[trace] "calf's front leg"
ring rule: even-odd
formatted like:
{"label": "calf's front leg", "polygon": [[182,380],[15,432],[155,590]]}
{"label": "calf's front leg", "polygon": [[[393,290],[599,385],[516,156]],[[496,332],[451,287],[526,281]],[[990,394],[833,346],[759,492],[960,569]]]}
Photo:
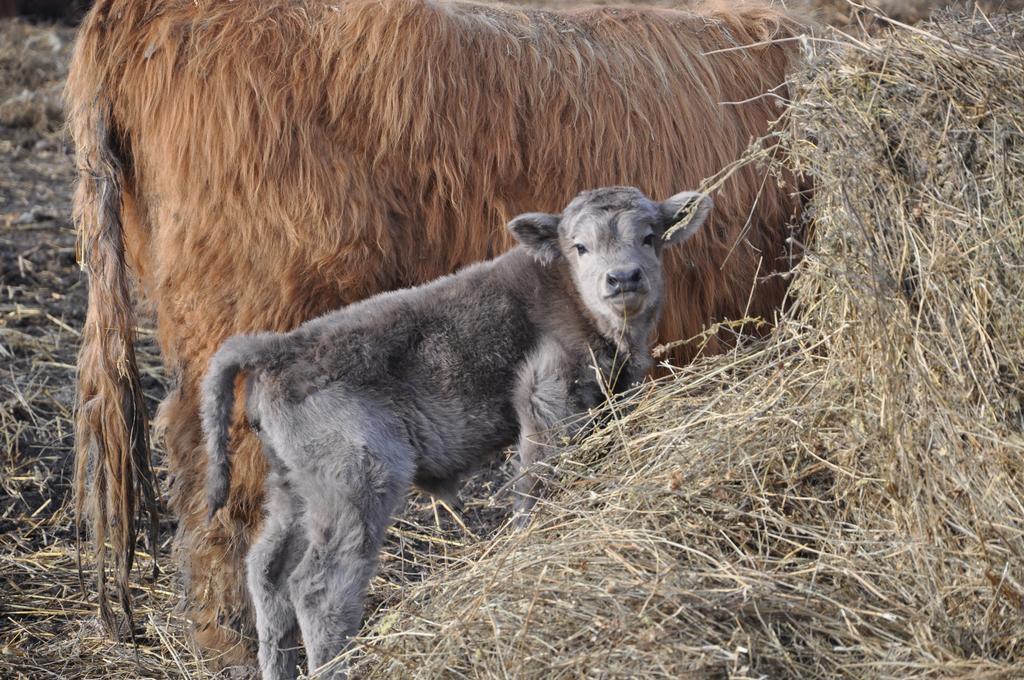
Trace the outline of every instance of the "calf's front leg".
{"label": "calf's front leg", "polygon": [[520,435],[518,447],[518,476],[514,485],[515,492],[513,505],[514,509],[513,521],[515,528],[522,529],[529,525],[530,513],[537,500],[537,493],[539,489],[539,481],[533,469],[534,465],[538,459],[540,447],[533,439],[537,433],[529,434],[524,430]]}
{"label": "calf's front leg", "polygon": [[529,523],[530,513],[541,492],[541,485],[535,467],[552,443],[553,428],[572,414],[575,400],[571,398],[565,356],[557,346],[546,346],[541,348],[532,360],[528,362],[521,376],[516,395],[516,406],[520,429],[518,448],[519,469],[514,488],[514,525],[518,528],[523,528]]}

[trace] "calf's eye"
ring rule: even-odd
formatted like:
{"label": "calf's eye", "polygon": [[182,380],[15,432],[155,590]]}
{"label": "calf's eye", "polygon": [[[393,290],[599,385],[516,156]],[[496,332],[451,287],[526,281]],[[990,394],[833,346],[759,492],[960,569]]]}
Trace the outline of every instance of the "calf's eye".
{"label": "calf's eye", "polygon": [[642,242],[644,246],[653,246],[655,242],[655,234],[649,234],[644,238]]}
{"label": "calf's eye", "polygon": [[588,252],[587,248],[584,245],[580,244],[574,244],[574,248],[575,248],[578,254],[582,256]]}

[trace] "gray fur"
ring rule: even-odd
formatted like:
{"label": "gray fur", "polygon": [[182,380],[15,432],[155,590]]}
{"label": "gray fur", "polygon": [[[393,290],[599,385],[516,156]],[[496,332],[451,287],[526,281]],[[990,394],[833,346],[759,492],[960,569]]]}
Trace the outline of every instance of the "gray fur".
{"label": "gray fur", "polygon": [[[532,469],[551,426],[640,380],[650,368],[649,342],[663,303],[662,249],[693,234],[707,215],[711,200],[699,195],[657,204],[633,188],[614,187],[581,193],[560,215],[532,213],[515,218],[508,227],[522,244],[501,256],[420,287],[379,295],[303,324],[291,333],[232,337],[213,358],[203,387],[202,417],[209,453],[210,513],[223,505],[229,485],[228,434],[237,374],[248,373],[247,417],[261,438],[271,470],[267,480],[266,525],[247,557],[248,585],[257,611],[260,665],[265,679],[295,677],[297,635],[301,633],[312,670],[338,656],[359,628],[366,588],[375,570],[380,543],[411,484],[451,500],[464,477],[490,455],[518,441],[521,471],[516,483],[517,522],[524,523],[539,489]],[[679,239],[664,240],[665,232],[679,221],[679,211],[696,196],[699,203]]]}

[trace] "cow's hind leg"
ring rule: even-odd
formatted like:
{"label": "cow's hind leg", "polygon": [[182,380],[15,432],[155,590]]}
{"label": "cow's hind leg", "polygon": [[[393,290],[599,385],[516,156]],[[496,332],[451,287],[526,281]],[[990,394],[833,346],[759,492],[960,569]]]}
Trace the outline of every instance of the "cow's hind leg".
{"label": "cow's hind leg", "polygon": [[[414,462],[413,454],[397,445],[384,452],[344,444],[320,458],[317,465],[303,474],[309,485],[301,491],[304,497],[318,499],[307,506],[306,525],[309,544],[302,560],[290,578],[290,585],[311,673],[339,655],[360,626],[367,587],[377,568],[379,550],[387,528],[412,482]],[[344,677],[344,669],[340,664],[318,677]]]}
{"label": "cow's hind leg", "polygon": [[[173,551],[184,580],[186,616],[192,622],[196,643],[209,652],[208,659],[214,669],[231,669],[232,674],[255,667],[256,643],[253,612],[246,590],[245,559],[252,535],[259,527],[259,510],[262,506],[263,474],[263,456],[259,450],[259,441],[252,435],[232,440],[233,462],[236,472],[233,481],[231,508],[209,523],[204,491],[207,455],[198,418],[198,399],[194,381],[186,375],[160,406],[156,422],[162,431],[171,475],[169,505],[179,522]],[[164,351],[172,354],[176,351],[165,344]]]}
{"label": "cow's hind leg", "polygon": [[263,680],[278,680],[296,677],[298,662],[298,628],[296,615],[289,591],[289,576],[294,570],[304,552],[306,542],[303,527],[299,522],[297,500],[282,476],[272,472],[267,478],[267,515],[263,529],[246,558],[248,588],[254,605],[259,642],[258,658]]}

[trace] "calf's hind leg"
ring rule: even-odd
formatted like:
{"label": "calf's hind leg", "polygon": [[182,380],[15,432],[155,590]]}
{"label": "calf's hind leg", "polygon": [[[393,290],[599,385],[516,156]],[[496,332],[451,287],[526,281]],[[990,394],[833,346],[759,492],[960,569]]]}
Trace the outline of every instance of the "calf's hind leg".
{"label": "calf's hind leg", "polygon": [[247,583],[256,613],[256,621],[259,640],[258,658],[263,680],[282,680],[296,677],[298,661],[298,626],[295,610],[290,596],[288,578],[297,565],[304,551],[306,541],[302,527],[297,521],[298,504],[285,479],[279,473],[271,472],[267,479],[267,515],[263,529],[247,556]]}
{"label": "calf's hind leg", "polygon": [[[309,543],[304,556],[290,578],[291,594],[298,618],[311,672],[330,661],[344,650],[349,639],[359,631],[367,587],[377,568],[379,550],[387,528],[412,482],[414,459],[411,451],[378,453],[363,446],[343,446],[337,455],[319,457],[317,469],[303,471],[303,497],[318,499],[307,507],[305,522]],[[343,677],[345,671],[339,666],[322,677]]]}

